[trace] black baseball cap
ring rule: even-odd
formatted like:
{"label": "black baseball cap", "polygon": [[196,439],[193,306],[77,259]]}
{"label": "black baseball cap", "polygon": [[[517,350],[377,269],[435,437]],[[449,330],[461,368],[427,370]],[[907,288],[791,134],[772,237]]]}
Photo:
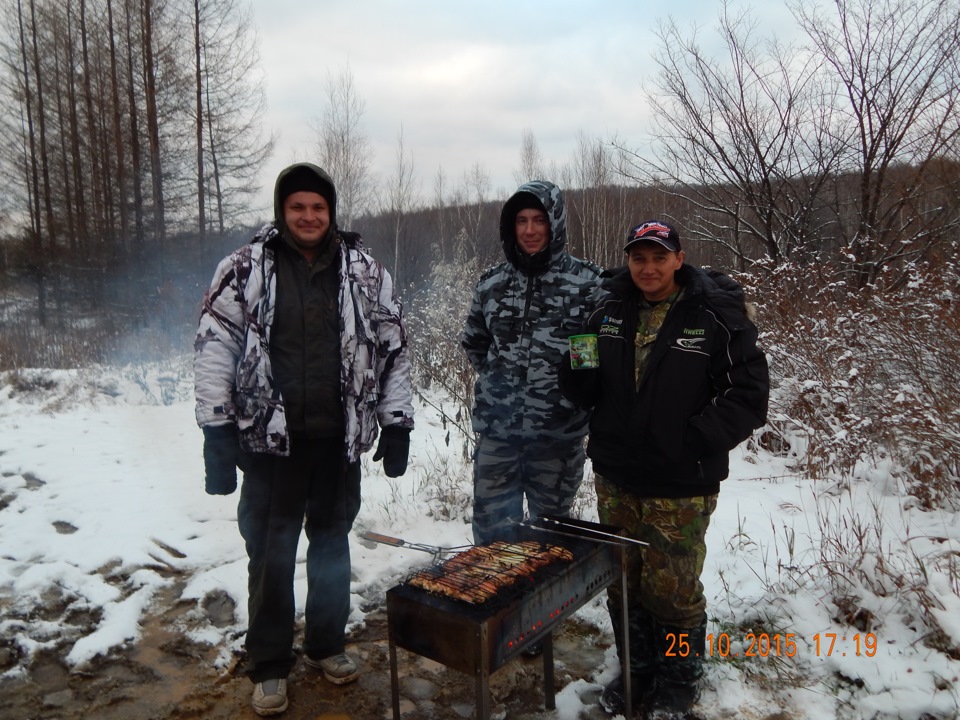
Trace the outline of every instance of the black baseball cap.
{"label": "black baseball cap", "polygon": [[628,252],[631,247],[641,242],[655,242],[672,252],[679,252],[681,248],[679,233],[671,224],[660,220],[649,220],[633,227],[627,235],[623,251]]}

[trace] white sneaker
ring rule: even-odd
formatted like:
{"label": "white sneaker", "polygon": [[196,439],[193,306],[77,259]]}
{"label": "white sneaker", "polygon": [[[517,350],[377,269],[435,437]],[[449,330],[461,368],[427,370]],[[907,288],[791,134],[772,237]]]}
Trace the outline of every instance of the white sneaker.
{"label": "white sneaker", "polygon": [[359,671],[355,662],[345,653],[342,653],[318,660],[304,654],[304,661],[309,666],[322,671],[325,678],[330,682],[337,685],[343,685],[355,681],[359,675]]}
{"label": "white sneaker", "polygon": [[284,712],[288,706],[286,679],[269,679],[255,684],[252,699],[252,704],[256,713],[261,716],[267,716],[276,715]]}

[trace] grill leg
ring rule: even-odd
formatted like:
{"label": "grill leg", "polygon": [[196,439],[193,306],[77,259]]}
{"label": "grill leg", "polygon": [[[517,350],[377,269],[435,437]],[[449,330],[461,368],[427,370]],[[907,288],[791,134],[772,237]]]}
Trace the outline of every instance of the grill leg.
{"label": "grill leg", "polygon": [[477,666],[476,675],[476,720],[489,720],[491,711],[489,693],[490,655],[488,642],[487,623],[482,623],[479,629]]}
{"label": "grill leg", "polygon": [[393,715],[393,720],[400,720],[399,693],[399,686],[397,656],[394,628],[388,617],[388,638],[391,678],[391,696]]}
{"label": "grill leg", "polygon": [[622,544],[619,549],[621,561],[622,612],[621,619],[621,645],[623,649],[622,666],[622,673],[624,688],[625,717],[632,718],[632,688],[630,667],[629,624],[626,563],[626,549]]}
{"label": "grill leg", "polygon": [[477,675],[476,684],[476,716],[477,720],[489,720],[490,716],[490,705],[488,685],[489,673],[484,669],[480,669]]}
{"label": "grill leg", "polygon": [[548,710],[556,710],[555,697],[553,643],[553,633],[551,629],[542,639],[543,651],[544,673],[544,688],[545,708]]}

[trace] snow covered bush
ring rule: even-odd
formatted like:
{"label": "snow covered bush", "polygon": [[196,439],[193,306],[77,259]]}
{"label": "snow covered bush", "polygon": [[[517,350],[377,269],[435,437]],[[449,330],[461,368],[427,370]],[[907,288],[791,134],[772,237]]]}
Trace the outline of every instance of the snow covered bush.
{"label": "snow covered bush", "polygon": [[448,427],[447,444],[459,443],[465,456],[471,455],[474,438],[470,419],[476,375],[460,344],[460,338],[471,301],[475,281],[480,271],[476,258],[467,259],[464,239],[462,233],[455,246],[455,256],[453,262],[439,261],[434,266],[428,284],[413,294],[406,309],[407,321],[414,361],[415,385],[424,402],[436,401],[421,391],[437,388],[442,390],[451,405],[440,409],[444,424]]}
{"label": "snow covered bush", "polygon": [[741,278],[759,307],[761,342],[770,357],[773,382],[770,411],[770,431],[760,438],[768,448],[787,455],[797,471],[810,477],[852,476],[861,464],[889,466],[891,475],[921,507],[960,508],[960,313],[956,312],[960,286],[955,267],[916,268],[898,290],[881,291],[871,287],[852,292],[844,283],[829,282],[812,267],[782,265],[765,274]]}

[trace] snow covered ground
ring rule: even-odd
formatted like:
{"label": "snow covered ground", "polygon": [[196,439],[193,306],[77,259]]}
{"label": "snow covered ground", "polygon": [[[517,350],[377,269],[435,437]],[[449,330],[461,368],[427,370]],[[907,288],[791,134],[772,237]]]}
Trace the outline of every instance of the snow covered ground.
{"label": "snow covered ground", "polygon": [[[762,717],[782,711],[792,718],[958,718],[960,685],[960,517],[949,512],[923,512],[892,483],[885,468],[864,468],[856,479],[801,479],[782,459],[766,455],[747,443],[735,453],[708,536],[709,554],[705,573],[712,639],[702,711],[709,718]],[[240,643],[245,622],[245,556],[236,525],[236,498],[204,495],[200,432],[193,421],[192,380],[184,362],[162,366],[19,372],[0,378],[0,636],[17,648],[0,667],[6,676],[23,673],[35,653],[58,642],[65,627],[30,608],[58,603],[76,613],[94,611],[100,622],[70,645],[64,662],[79,670],[94,657],[139,640],[139,620],[175,569],[190,578],[184,594],[200,603],[209,592],[226,591],[237,603],[236,625],[220,628],[209,624],[194,638],[222,648],[223,664]],[[454,547],[469,544],[470,475],[462,454],[464,438],[434,409],[443,399],[434,396],[419,406],[408,473],[390,480],[365,456],[364,502],[355,531],[371,530],[417,543]],[[355,535],[352,540],[354,574],[352,623],[363,623],[366,609],[414,568],[431,561],[427,553],[367,543]],[[558,710],[543,717],[574,720],[581,713],[583,688],[614,677],[616,657],[610,652],[593,677],[569,684],[557,697]],[[579,615],[609,632],[609,622],[599,598],[581,610]],[[596,509],[588,479],[579,505],[583,518],[596,519]],[[297,583],[301,608],[305,582]]]}

